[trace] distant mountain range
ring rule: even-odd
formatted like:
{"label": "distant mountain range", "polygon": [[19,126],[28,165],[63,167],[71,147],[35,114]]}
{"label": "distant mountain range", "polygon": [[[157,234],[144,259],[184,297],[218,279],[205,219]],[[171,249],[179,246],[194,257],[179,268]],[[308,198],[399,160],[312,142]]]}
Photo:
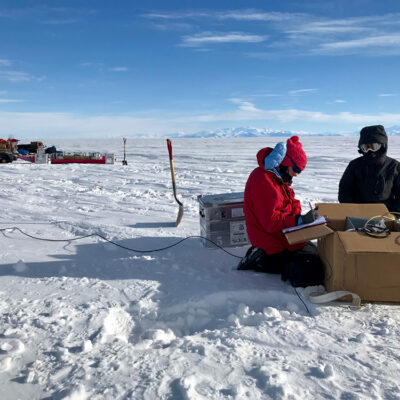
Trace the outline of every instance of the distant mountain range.
{"label": "distant mountain range", "polygon": [[400,126],[392,126],[392,127],[385,129],[388,135],[391,136],[400,136]]}
{"label": "distant mountain range", "polygon": [[[274,137],[289,137],[294,135],[303,136],[349,136],[358,135],[359,131],[352,132],[347,134],[331,133],[328,132],[324,133],[312,133],[305,131],[295,131],[275,130],[263,128],[241,127],[236,128],[225,128],[208,131],[201,131],[189,134],[181,133],[170,134],[169,137],[182,138],[236,138],[267,137],[265,136]],[[385,128],[388,135],[391,136],[400,136],[400,126],[394,126],[387,128]]]}

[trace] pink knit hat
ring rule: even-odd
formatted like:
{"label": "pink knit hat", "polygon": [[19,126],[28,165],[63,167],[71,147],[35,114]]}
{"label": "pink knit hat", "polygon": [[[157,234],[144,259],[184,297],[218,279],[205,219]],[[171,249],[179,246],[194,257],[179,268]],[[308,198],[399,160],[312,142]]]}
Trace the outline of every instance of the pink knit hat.
{"label": "pink knit hat", "polygon": [[285,166],[293,166],[293,160],[297,166],[303,171],[306,166],[307,162],[307,158],[300,141],[298,136],[293,136],[288,139],[286,145],[287,149],[285,158],[283,160],[280,165]]}

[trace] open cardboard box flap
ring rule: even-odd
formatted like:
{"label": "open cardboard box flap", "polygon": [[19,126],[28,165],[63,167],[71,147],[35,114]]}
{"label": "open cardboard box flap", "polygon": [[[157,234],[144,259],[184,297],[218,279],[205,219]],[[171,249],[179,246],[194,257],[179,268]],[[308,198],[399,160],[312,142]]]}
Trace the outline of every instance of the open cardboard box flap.
{"label": "open cardboard box flap", "polygon": [[344,230],[346,216],[360,218],[370,218],[383,215],[389,215],[389,212],[384,203],[368,204],[342,203],[317,203],[316,206],[318,209],[318,214],[326,217],[329,221],[328,226],[336,231],[340,231]]}
{"label": "open cardboard box flap", "polygon": [[[285,233],[285,236],[289,244],[295,244],[309,241],[310,240],[322,238],[336,231],[343,231],[344,229],[346,216],[350,216],[360,218],[371,218],[375,216],[385,215],[389,215],[389,211],[385,205],[380,203],[374,204],[335,203],[317,203],[318,211],[318,215],[327,217],[329,223],[304,228],[296,231]],[[369,241],[364,242],[365,236],[363,236],[361,240],[354,239],[360,245],[356,246],[356,247],[363,251],[368,248]],[[374,248],[376,245],[376,239],[374,239],[373,246]],[[380,246],[383,248],[388,245],[387,243]],[[351,239],[348,239],[350,244]]]}
{"label": "open cardboard box flap", "polygon": [[319,215],[323,215],[331,219],[341,219],[345,220],[346,216],[351,216],[359,218],[370,218],[379,215],[387,214],[388,210],[384,203],[380,203],[372,204],[340,203],[317,203],[318,211]]}
{"label": "open cardboard box flap", "polygon": [[335,232],[325,224],[319,224],[321,225],[316,225],[308,227],[294,231],[285,233],[285,236],[289,244],[294,244],[306,242],[310,240],[320,238]]}

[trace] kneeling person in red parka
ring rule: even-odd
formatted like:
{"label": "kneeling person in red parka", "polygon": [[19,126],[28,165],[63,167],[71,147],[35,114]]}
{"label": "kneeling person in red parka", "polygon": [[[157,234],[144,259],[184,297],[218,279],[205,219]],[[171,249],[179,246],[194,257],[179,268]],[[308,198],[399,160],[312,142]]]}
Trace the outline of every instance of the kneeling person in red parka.
{"label": "kneeling person in red parka", "polygon": [[257,155],[258,167],[252,171],[247,181],[244,194],[244,208],[247,232],[252,246],[237,267],[242,270],[251,269],[273,273],[281,273],[284,280],[289,280],[293,286],[305,286],[322,283],[323,277],[323,269],[315,247],[311,242],[290,245],[281,231],[285,228],[311,222],[316,218],[317,214],[315,209],[302,216],[300,201],[295,198],[295,193],[291,187],[292,181],[306,167],[307,157],[297,136],[293,136],[285,142],[278,143],[274,149],[268,147],[260,150]]}

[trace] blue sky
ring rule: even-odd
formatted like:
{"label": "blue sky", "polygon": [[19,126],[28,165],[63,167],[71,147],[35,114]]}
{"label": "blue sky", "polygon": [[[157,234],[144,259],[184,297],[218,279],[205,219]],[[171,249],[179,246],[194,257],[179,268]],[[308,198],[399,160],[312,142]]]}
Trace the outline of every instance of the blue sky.
{"label": "blue sky", "polygon": [[0,137],[102,137],[138,135],[156,136],[177,132],[191,133],[203,130],[249,126],[261,128],[304,131],[315,133],[355,131],[366,125],[382,123],[386,126],[400,125],[400,5],[398,1],[302,1],[150,1],[145,2],[88,0],[82,1],[48,1],[0,0]]}

